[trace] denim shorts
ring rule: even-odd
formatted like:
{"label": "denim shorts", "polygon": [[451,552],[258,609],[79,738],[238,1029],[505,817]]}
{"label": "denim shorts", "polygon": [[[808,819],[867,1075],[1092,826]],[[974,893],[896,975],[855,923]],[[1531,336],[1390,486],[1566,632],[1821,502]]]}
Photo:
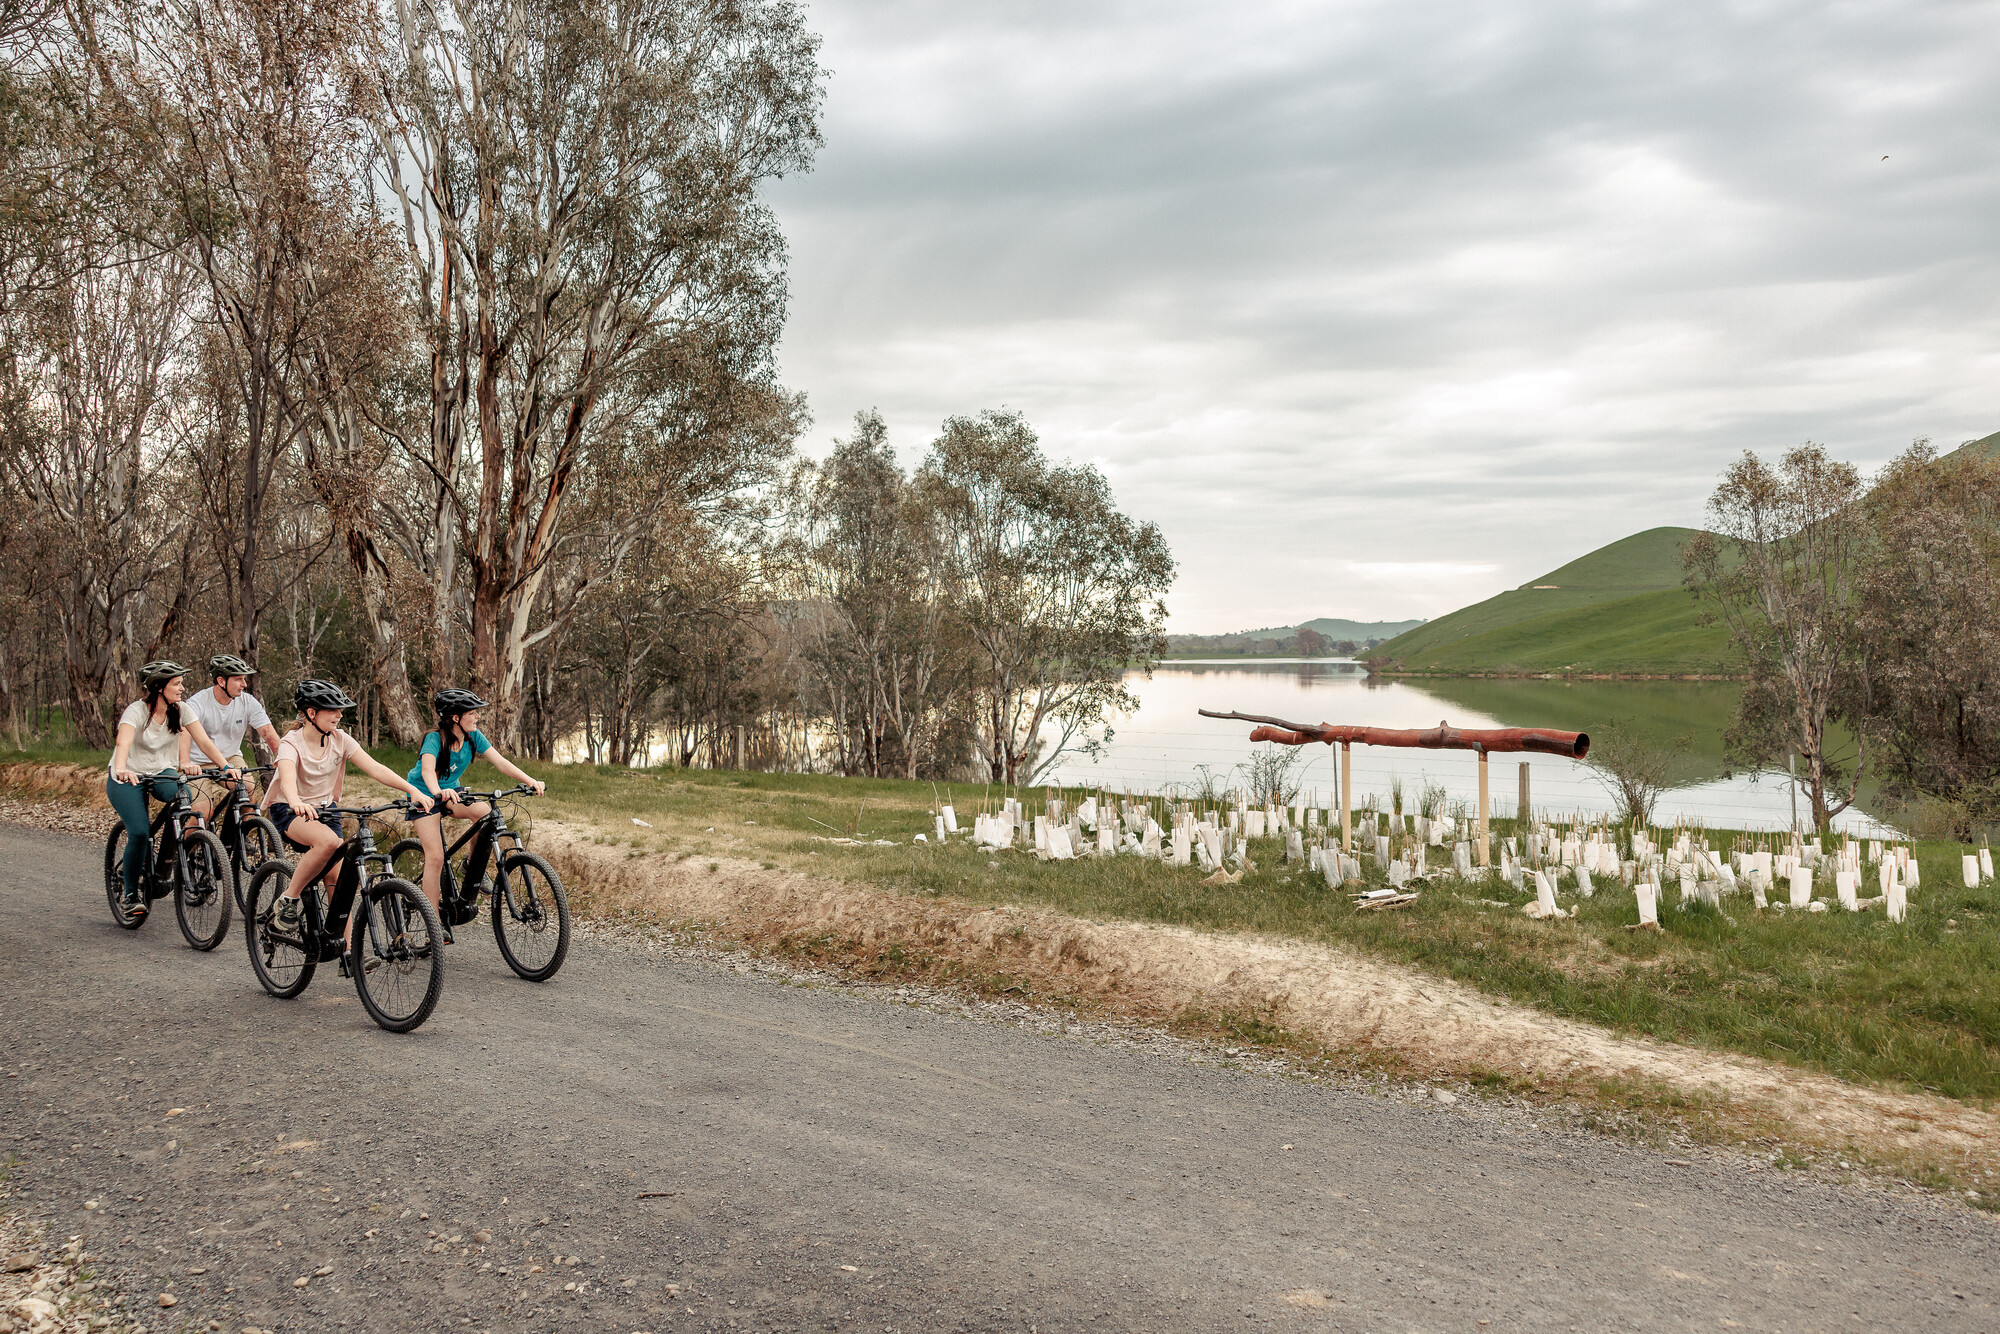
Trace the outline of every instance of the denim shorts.
{"label": "denim shorts", "polygon": [[[299,813],[285,801],[274,801],[266,813],[280,832],[292,846],[303,850],[309,846],[289,836],[289,829],[294,820],[299,818]],[[320,814],[318,818],[338,835],[343,832],[340,816]]]}

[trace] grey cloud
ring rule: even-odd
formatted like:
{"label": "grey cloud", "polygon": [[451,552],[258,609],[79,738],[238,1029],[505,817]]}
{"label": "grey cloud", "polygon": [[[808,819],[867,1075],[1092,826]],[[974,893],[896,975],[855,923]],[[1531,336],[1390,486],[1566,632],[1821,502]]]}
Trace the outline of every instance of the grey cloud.
{"label": "grey cloud", "polygon": [[[1809,436],[1878,462],[1919,432],[1952,441],[2000,427],[1987,385],[1993,342],[1995,54],[1994,6],[1525,6],[871,5],[815,4],[833,70],[826,149],[818,170],[773,192],[795,252],[787,377],[810,394],[824,440],[860,406],[879,405],[913,456],[947,413],[1006,403],[1027,411],[1053,454],[1099,460],[1129,510],[1161,521],[1183,562],[1175,623],[1198,629],[1311,614],[1434,615],[1650,523],[1695,522],[1716,473],[1739,448],[1775,449]],[[1445,582],[1358,576],[1355,564],[1497,566]]]}

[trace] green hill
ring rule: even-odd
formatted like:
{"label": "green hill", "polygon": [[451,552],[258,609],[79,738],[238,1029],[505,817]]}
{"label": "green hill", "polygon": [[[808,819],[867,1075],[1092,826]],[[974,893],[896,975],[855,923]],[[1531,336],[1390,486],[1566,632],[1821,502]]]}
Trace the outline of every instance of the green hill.
{"label": "green hill", "polygon": [[1681,548],[1698,530],[1663,526],[1642,532],[1601,548],[1524,585],[1421,626],[1378,647],[1370,659],[1383,671],[1462,673],[1714,674],[1734,671],[1732,651],[1722,628],[1697,624],[1698,607],[1682,585]]}

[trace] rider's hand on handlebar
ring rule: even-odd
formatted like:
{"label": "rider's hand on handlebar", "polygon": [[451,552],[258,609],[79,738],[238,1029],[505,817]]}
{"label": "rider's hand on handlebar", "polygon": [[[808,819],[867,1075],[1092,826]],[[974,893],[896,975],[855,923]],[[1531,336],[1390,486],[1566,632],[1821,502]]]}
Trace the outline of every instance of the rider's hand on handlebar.
{"label": "rider's hand on handlebar", "polygon": [[432,803],[430,798],[418,791],[413,790],[408,801],[421,813],[429,813]]}
{"label": "rider's hand on handlebar", "polygon": [[525,786],[531,787],[537,796],[545,793],[546,787],[546,783],[540,780],[531,779],[527,780]]}
{"label": "rider's hand on handlebar", "polygon": [[114,770],[113,776],[116,781],[130,785],[136,785],[139,781],[138,775],[129,767]]}

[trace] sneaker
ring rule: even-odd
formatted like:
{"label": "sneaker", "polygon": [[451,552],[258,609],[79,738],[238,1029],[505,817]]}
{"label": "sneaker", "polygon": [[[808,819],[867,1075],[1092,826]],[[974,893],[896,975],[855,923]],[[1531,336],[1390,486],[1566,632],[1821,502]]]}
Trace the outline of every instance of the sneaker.
{"label": "sneaker", "polygon": [[272,918],[272,926],[281,932],[290,935],[297,935],[302,924],[303,909],[302,900],[298,897],[281,895],[275,903]]}
{"label": "sneaker", "polygon": [[149,905],[143,893],[134,887],[125,890],[121,897],[122,909],[127,916],[135,919],[145,916],[149,910]]}

